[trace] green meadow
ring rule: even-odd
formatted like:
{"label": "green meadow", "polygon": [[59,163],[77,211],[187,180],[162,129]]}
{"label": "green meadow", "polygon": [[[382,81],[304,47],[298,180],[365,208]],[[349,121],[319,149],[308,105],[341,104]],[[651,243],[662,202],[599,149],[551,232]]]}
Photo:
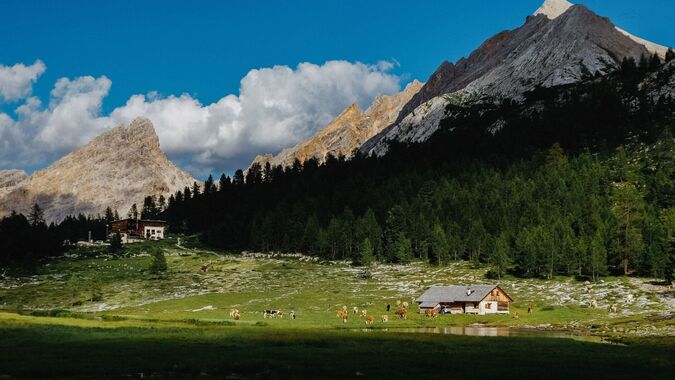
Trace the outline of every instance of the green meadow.
{"label": "green meadow", "polygon": [[[340,262],[322,262],[300,255],[231,254],[209,250],[197,245],[177,246],[175,239],[128,245],[125,253],[114,257],[103,248],[80,248],[64,258],[52,259],[31,270],[5,270],[0,277],[0,350],[0,376],[19,377],[242,377],[357,377],[376,378],[444,374],[517,378],[541,375],[565,378],[575,376],[665,378],[673,372],[675,353],[675,325],[673,321],[672,294],[655,292],[649,279],[609,277],[592,284],[565,276],[548,280],[505,277],[498,281],[485,279],[486,268],[475,268],[464,261],[438,267],[419,262],[406,265],[375,265],[367,269]],[[444,315],[431,319],[419,314],[412,300],[431,285],[497,283],[514,298],[510,315]],[[149,271],[153,258],[147,253],[158,247],[164,250],[169,270],[159,274]],[[411,303],[408,320],[394,319],[396,301]],[[366,309],[376,322],[367,327],[363,318],[351,313],[352,308]],[[442,334],[438,332],[463,333],[461,326],[484,335],[518,335],[485,337]],[[283,310],[284,318],[263,318],[263,309]],[[344,305],[350,310],[350,318],[345,324],[335,316]],[[235,321],[228,313],[235,307],[242,317]],[[609,313],[608,306],[614,303],[620,306],[617,313]],[[297,320],[289,319],[290,311],[296,312]],[[389,322],[381,322],[382,315],[389,316]],[[598,307],[588,307],[594,299]]]}

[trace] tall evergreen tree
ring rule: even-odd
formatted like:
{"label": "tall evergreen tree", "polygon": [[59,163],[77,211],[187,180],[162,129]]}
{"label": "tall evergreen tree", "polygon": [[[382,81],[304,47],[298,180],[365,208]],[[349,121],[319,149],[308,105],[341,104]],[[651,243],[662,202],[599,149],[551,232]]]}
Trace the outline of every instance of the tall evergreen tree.
{"label": "tall evergreen tree", "polygon": [[614,262],[620,265],[625,276],[629,273],[629,267],[643,247],[643,239],[641,229],[641,223],[643,218],[644,206],[644,201],[639,192],[633,184],[629,182],[622,182],[615,184],[612,196],[612,213],[616,222],[613,234],[612,246],[615,256]]}

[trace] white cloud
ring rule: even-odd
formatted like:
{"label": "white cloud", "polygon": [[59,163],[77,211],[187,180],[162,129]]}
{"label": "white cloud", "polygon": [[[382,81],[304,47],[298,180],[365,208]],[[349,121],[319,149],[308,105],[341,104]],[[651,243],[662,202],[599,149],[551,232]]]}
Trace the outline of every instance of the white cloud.
{"label": "white cloud", "polygon": [[30,95],[32,91],[32,85],[45,70],[46,68],[42,61],[38,60],[29,67],[19,62],[11,67],[0,65],[0,100],[8,101],[14,101],[22,99]]}
{"label": "white cloud", "polygon": [[[182,163],[200,176],[210,170],[232,170],[237,165],[245,165],[257,154],[278,151],[311,136],[352,102],[366,108],[375,96],[396,93],[399,89],[399,78],[389,73],[393,64],[385,62],[372,65],[342,61],[329,61],[322,65],[302,63],[294,69],[284,66],[251,70],[241,81],[239,95],[228,95],[211,104],[204,105],[189,95],[158,97],[156,93],[131,96],[125,104],[115,109],[107,116],[100,115],[102,101],[110,89],[111,81],[105,77],[82,77],[72,80],[64,78],[58,80],[52,92],[48,106],[43,109],[39,99],[32,97],[16,110],[18,121],[0,119],[0,138],[4,140],[8,130],[19,129],[21,134],[12,138],[23,142],[15,145],[24,153],[28,149],[32,154],[12,154],[18,158],[15,167],[40,157],[55,157],[86,142],[106,129],[121,123],[126,124],[138,116],[144,116],[152,121],[159,136],[161,146],[169,157]],[[9,156],[0,151],[0,165],[7,161]]]}

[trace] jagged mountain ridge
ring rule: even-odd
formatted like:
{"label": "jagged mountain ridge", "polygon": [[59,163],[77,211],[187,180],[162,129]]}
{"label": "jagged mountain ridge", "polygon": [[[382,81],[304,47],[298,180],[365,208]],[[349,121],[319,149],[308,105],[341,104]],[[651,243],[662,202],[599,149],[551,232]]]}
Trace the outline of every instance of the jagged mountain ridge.
{"label": "jagged mountain ridge", "polygon": [[285,149],[276,155],[259,155],[252,162],[263,165],[268,162],[273,166],[279,166],[286,167],[291,166],[296,159],[302,162],[314,158],[322,163],[328,154],[337,157],[341,155],[348,157],[365,142],[394,121],[400,112],[403,105],[422,88],[423,84],[414,79],[404,90],[394,95],[389,96],[385,95],[376,97],[371,105],[363,112],[355,103],[348,107],[321,130],[309,139],[302,142],[293,147]]}
{"label": "jagged mountain ridge", "polygon": [[[91,215],[101,214],[108,206],[124,215],[135,202],[140,207],[145,196],[152,195],[167,197],[171,194],[193,184],[196,180],[178,168],[168,160],[161,150],[158,137],[150,120],[143,118],[137,118],[131,122],[129,126],[119,126],[97,137],[89,143],[75,150],[47,167],[4,188],[4,194],[0,192],[0,216],[5,215],[13,210],[26,213],[34,203],[38,203],[45,211],[45,220],[58,222],[67,216],[81,213]],[[13,173],[15,178],[21,178],[20,174]]]}
{"label": "jagged mountain ridge", "polygon": [[[566,0],[546,0],[534,13],[534,15],[542,14],[546,16],[550,19],[554,19],[562,14],[574,5]],[[639,44],[643,45],[649,52],[658,54],[661,59],[665,58],[665,55],[668,49],[667,47],[657,44],[633,35],[630,33],[620,28],[615,26],[618,31],[627,36]]]}
{"label": "jagged mountain ridge", "polygon": [[481,103],[493,103],[505,98],[521,100],[526,92],[541,87],[548,87],[573,83],[597,74],[603,75],[616,69],[624,57],[638,58],[650,54],[646,48],[621,32],[606,18],[600,17],[582,5],[563,6],[554,0],[545,2],[541,9],[551,13],[551,17],[539,11],[533,16],[528,16],[524,25],[513,30],[499,33],[484,43],[466,59],[461,59],[455,65],[444,62],[415,97],[405,106],[394,124],[384,129],[361,147],[361,151],[366,154],[383,154],[387,152],[388,141],[415,142],[424,141],[436,131],[439,121],[450,116],[450,105],[467,105]]}

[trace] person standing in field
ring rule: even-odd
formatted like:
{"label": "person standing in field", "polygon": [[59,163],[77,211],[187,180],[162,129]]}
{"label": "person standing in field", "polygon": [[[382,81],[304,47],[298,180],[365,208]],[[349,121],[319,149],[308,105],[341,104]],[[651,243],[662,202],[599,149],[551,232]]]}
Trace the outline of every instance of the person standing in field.
{"label": "person standing in field", "polygon": [[390,305],[388,302],[386,306],[386,311],[389,312],[390,310]]}

